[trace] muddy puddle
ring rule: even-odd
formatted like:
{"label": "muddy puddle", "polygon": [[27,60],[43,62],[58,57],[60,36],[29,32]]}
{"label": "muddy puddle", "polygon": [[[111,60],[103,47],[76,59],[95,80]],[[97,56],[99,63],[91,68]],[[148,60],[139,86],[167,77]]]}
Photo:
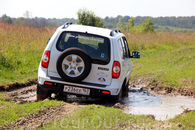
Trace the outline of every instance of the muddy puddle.
{"label": "muddy puddle", "polygon": [[123,98],[123,99],[121,102],[121,104],[123,104],[128,107],[130,108],[126,110],[123,112],[127,114],[144,115],[154,115],[156,120],[165,120],[176,117],[174,116],[180,114],[185,110],[183,109],[195,110],[195,98],[191,98],[182,96],[177,96],[173,97],[167,96],[155,96],[153,95],[149,92],[148,91],[136,88],[130,88],[129,90],[128,97]]}
{"label": "muddy puddle", "polygon": [[[128,96],[124,97],[120,103],[122,105],[117,108],[121,108],[121,106],[125,106],[125,109],[123,109],[124,113],[129,114],[142,115],[154,115],[156,120],[166,120],[172,118],[176,115],[181,114],[185,109],[194,110],[195,110],[195,98],[191,98],[182,96],[158,96],[152,95],[149,91],[140,89],[138,88],[129,88]],[[96,104],[103,105],[111,107],[113,107],[113,104],[106,104],[108,103],[103,100],[97,99],[92,99],[84,97],[79,97],[72,95],[68,95],[65,97],[61,97],[57,95],[53,94],[52,93],[52,98],[55,99],[64,100],[65,102],[72,103],[75,105],[81,105]],[[24,101],[29,101],[31,102],[36,100],[36,85],[31,86],[20,89],[15,90],[10,92],[13,97],[15,100]]]}
{"label": "muddy puddle", "polygon": [[[122,105],[117,108],[121,108],[121,106],[122,106],[124,113],[128,114],[141,115],[154,115],[156,121],[157,120],[161,120],[163,121],[169,119],[174,118],[174,116],[182,113],[185,109],[194,110],[195,110],[195,98],[191,98],[183,96],[177,96],[173,97],[169,96],[158,96],[152,95],[149,91],[140,89],[138,88],[129,88],[128,96],[124,97],[120,103]],[[106,106],[111,107],[115,106],[112,104],[108,104],[103,100],[92,99],[84,97],[79,97],[71,95],[67,95],[67,97],[65,98],[60,98],[67,102],[71,103],[75,103],[80,105],[95,104],[105,105]]]}

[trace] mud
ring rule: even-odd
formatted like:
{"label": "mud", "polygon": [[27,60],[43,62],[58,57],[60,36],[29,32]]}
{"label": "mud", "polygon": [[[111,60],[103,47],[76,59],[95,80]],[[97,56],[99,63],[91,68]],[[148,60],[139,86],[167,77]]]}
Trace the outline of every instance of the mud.
{"label": "mud", "polygon": [[149,91],[153,94],[157,95],[172,96],[186,96],[195,98],[195,87],[183,87],[179,88],[175,86],[171,85],[166,87],[162,87],[162,83],[154,80],[152,82],[148,82],[144,80],[140,79],[141,80],[131,82],[130,84],[130,88],[143,88],[141,89]]}
{"label": "mud", "polygon": [[33,86],[30,86],[18,89],[12,90],[7,92],[7,94],[10,94],[11,95],[11,99],[10,100],[14,101],[19,104],[27,102],[32,102],[36,100],[36,85],[31,85]]}
{"label": "mud", "polygon": [[30,86],[34,84],[37,84],[37,79],[32,79],[31,81],[30,79],[25,83],[18,83],[18,82],[10,84],[0,85],[0,91],[8,91],[21,88],[28,86]]}
{"label": "mud", "polygon": [[22,117],[19,119],[10,123],[10,124],[0,127],[2,129],[13,129],[30,130],[35,129],[43,126],[51,122],[51,120],[57,121],[58,120],[63,116],[65,115],[69,115],[80,108],[82,106],[76,106],[71,104],[67,104],[67,103],[57,107],[45,107],[45,110],[41,110],[37,113],[33,113],[29,114],[26,116]]}

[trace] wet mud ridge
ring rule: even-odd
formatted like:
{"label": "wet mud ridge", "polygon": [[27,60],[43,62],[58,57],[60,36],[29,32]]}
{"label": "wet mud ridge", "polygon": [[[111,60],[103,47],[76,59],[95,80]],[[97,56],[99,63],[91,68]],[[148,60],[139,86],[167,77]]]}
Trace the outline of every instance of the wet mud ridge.
{"label": "wet mud ridge", "polygon": [[0,129],[17,129],[30,130],[35,129],[41,127],[46,124],[50,123],[52,119],[54,121],[55,121],[59,120],[62,116],[67,115],[68,115],[73,112],[80,108],[80,106],[76,106],[71,104],[63,104],[63,105],[56,107],[50,107],[44,106],[46,107],[45,110],[41,110],[37,113],[31,113],[26,116],[22,117],[19,119],[10,123],[10,124],[0,127]]}
{"label": "wet mud ridge", "polygon": [[15,90],[14,90],[7,92],[11,95],[12,99],[13,100],[18,102],[16,103],[24,103],[28,101],[28,102],[32,102],[36,100],[36,89],[37,91],[36,85],[31,85],[33,86],[30,86],[23,88]]}

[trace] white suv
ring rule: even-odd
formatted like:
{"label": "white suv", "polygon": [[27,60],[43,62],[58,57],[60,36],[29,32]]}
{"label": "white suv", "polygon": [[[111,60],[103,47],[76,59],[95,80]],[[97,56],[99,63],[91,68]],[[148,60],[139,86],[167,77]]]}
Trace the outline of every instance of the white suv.
{"label": "white suv", "polygon": [[107,100],[118,101],[120,100],[124,92],[127,91],[128,87],[129,80],[133,65],[130,58],[140,58],[140,52],[133,52],[131,57],[126,37],[121,33],[119,29],[115,29],[111,30],[103,28],[79,25],[72,24],[72,22],[68,22],[59,27],[48,42],[48,43],[43,54],[41,62],[39,66],[38,75],[37,96],[37,100],[41,100],[47,97],[51,96],[51,93],[62,94],[71,94],[81,96],[86,96],[94,98],[103,98]]}

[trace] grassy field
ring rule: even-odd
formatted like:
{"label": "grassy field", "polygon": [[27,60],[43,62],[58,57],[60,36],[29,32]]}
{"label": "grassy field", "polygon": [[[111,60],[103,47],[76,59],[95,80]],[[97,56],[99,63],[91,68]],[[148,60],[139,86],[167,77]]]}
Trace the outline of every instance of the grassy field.
{"label": "grassy field", "polygon": [[195,59],[195,33],[167,33],[135,34],[126,34],[129,44],[131,51],[136,50],[141,52],[141,59],[132,59],[134,66],[133,71],[131,77],[131,81],[139,79],[145,79],[150,82],[157,82],[163,87],[174,87],[172,88],[186,87],[191,89],[195,92],[195,65],[194,67]]}
{"label": "grassy field", "polygon": [[24,83],[30,80],[37,78],[38,67],[44,49],[46,45],[47,39],[51,37],[55,29],[48,29],[50,28],[41,29],[33,28],[25,26],[16,26],[0,23],[0,85],[3,85],[12,83],[17,82]]}
{"label": "grassy field", "polygon": [[[124,32],[128,40],[129,46],[131,51],[137,50],[141,52],[141,59],[132,59],[134,66],[133,71],[131,77],[131,81],[139,79],[146,79],[149,83],[158,82],[161,86],[166,87],[188,87],[191,89],[195,89],[195,65],[194,67],[195,59],[195,33],[169,33],[167,32],[159,33],[131,34]],[[24,83],[30,80],[37,78],[37,74],[38,66],[40,62],[41,56],[46,45],[47,39],[51,37],[55,30],[55,29],[46,28],[42,29],[33,28],[25,26],[15,26],[1,23],[0,26],[0,85],[4,85],[17,82]]]}

